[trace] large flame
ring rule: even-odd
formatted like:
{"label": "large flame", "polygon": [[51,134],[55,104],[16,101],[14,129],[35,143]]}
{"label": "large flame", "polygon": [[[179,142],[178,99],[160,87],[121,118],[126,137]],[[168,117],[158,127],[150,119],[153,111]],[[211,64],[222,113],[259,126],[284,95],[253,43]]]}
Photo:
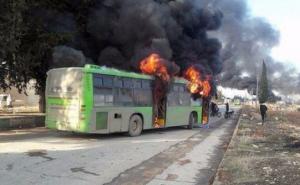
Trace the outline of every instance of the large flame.
{"label": "large flame", "polygon": [[208,77],[204,80],[201,80],[201,76],[200,72],[194,67],[192,66],[186,70],[184,75],[187,80],[189,81],[188,86],[189,91],[193,94],[199,94],[202,96],[207,97],[210,95],[211,91],[211,86],[209,82],[209,78]]}
{"label": "large flame", "polygon": [[168,73],[167,67],[165,65],[163,61],[164,61],[158,54],[154,53],[140,62],[140,70],[144,73],[150,75],[155,75],[161,78],[162,80],[169,81],[170,77]]}

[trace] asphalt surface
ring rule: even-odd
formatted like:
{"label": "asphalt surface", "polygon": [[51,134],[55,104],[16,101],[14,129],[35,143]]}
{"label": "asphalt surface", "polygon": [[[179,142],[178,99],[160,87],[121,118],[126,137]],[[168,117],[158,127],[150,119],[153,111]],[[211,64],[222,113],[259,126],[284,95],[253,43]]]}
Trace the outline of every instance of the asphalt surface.
{"label": "asphalt surface", "polygon": [[128,137],[123,134],[103,135],[88,135],[54,131],[43,128],[28,129],[0,132],[0,185],[55,184],[70,184],[74,185],[79,184],[148,184],[152,185],[163,184],[207,184],[213,174],[213,170],[218,164],[214,159],[221,160],[219,148],[224,144],[224,139],[229,140],[235,125],[236,121],[217,118],[212,118],[210,129],[198,128],[191,130],[180,127],[158,130],[145,131],[140,137]]}

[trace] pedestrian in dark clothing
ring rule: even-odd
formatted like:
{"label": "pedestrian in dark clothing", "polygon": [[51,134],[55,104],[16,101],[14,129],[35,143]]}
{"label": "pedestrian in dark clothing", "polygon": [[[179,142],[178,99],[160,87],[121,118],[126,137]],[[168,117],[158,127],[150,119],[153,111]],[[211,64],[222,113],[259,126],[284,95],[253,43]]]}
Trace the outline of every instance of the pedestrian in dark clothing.
{"label": "pedestrian in dark clothing", "polygon": [[262,104],[260,106],[260,111],[262,119],[262,123],[264,123],[266,115],[266,113],[268,109],[266,105]]}
{"label": "pedestrian in dark clothing", "polygon": [[226,108],[226,112],[228,115],[229,110],[229,106],[228,102],[225,104]]}
{"label": "pedestrian in dark clothing", "polygon": [[211,103],[211,116],[216,116],[219,111],[219,109],[216,103],[212,102]]}
{"label": "pedestrian in dark clothing", "polygon": [[211,102],[210,109],[211,107],[211,116],[214,116],[215,105],[214,102]]}

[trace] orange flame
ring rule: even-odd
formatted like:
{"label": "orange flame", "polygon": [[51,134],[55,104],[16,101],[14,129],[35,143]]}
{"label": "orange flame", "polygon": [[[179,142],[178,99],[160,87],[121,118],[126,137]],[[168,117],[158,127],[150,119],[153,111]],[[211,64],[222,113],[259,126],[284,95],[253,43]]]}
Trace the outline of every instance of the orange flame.
{"label": "orange flame", "polygon": [[158,118],[156,117],[155,116],[154,124],[154,128],[160,128],[160,126],[158,122]]}
{"label": "orange flame", "polygon": [[207,97],[210,95],[211,89],[211,88],[208,77],[207,76],[206,80],[201,80],[201,76],[200,72],[194,67],[192,66],[188,68],[185,73],[185,78],[189,81],[188,88],[191,93],[195,94],[199,94],[205,97]]}
{"label": "orange flame", "polygon": [[150,75],[155,75],[166,81],[169,81],[170,77],[168,73],[167,67],[164,64],[163,60],[158,54],[154,53],[140,62],[140,68],[143,73]]}

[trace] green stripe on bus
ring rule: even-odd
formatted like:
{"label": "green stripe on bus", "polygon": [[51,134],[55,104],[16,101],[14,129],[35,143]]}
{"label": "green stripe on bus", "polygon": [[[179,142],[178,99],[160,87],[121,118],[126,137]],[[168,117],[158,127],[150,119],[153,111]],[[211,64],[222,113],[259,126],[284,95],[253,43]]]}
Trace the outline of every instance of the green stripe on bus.
{"label": "green stripe on bus", "polygon": [[50,97],[48,97],[48,104],[51,105],[56,105],[65,106],[74,105],[78,104],[79,100],[80,99],[72,98],[73,99],[66,98]]}
{"label": "green stripe on bus", "polygon": [[93,109],[93,91],[92,86],[93,88],[92,74],[90,73],[83,73],[83,87],[82,94],[81,106],[85,105],[85,109],[84,111],[80,113],[84,118],[84,120],[81,120],[79,130],[82,132],[89,132],[90,130],[89,126],[91,121],[91,117]]}

